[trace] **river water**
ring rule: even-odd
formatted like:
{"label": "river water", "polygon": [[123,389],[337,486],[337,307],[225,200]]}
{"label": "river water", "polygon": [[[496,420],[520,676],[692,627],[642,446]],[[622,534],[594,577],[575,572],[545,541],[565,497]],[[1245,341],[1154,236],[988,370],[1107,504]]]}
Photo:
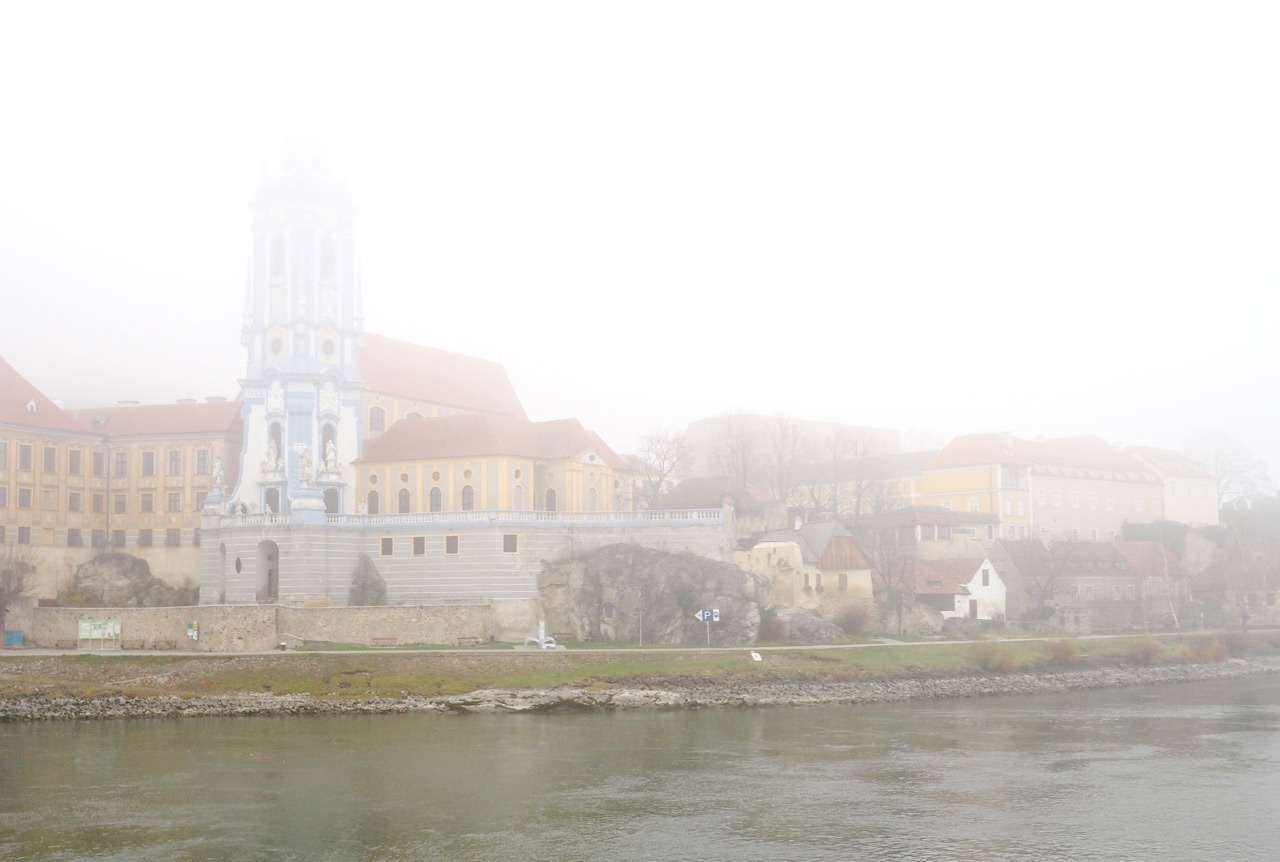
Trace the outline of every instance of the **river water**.
{"label": "river water", "polygon": [[19,860],[710,860],[974,860],[1098,860],[1272,862],[1280,858],[1280,679],[1279,675],[1121,690],[885,705],[557,716],[438,716],[200,719],[11,724],[0,726],[0,858]]}

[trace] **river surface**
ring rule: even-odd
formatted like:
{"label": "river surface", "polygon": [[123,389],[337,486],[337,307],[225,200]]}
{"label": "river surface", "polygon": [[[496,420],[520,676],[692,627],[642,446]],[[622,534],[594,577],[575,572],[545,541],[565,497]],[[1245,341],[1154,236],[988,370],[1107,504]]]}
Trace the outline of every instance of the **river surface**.
{"label": "river surface", "polygon": [[556,716],[407,716],[145,720],[0,725],[0,859],[29,860],[638,860],[922,860],[1098,860],[1276,862],[1280,852],[1280,675],[1092,692],[877,705]]}

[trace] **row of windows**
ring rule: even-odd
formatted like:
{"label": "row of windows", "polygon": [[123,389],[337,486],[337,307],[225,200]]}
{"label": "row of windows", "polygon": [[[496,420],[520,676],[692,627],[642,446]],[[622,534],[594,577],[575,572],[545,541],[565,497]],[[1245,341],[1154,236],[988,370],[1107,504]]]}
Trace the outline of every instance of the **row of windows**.
{"label": "row of windows", "polygon": [[[85,547],[86,536],[92,548],[104,548],[108,546],[108,531],[102,530],[67,529],[66,534],[66,547]],[[136,548],[154,547],[157,533],[162,533],[163,544],[167,547],[181,547],[182,529],[167,529],[159,532],[148,529],[136,531]],[[32,545],[32,533],[30,527],[20,526],[13,529],[14,537],[17,545]],[[111,548],[126,548],[126,530],[112,530],[109,535]],[[4,525],[0,525],[0,546],[5,544],[9,541],[8,528]],[[200,531],[197,527],[192,534],[192,546],[200,546]]]}
{"label": "row of windows", "polygon": [[[1124,600],[1132,601],[1136,599],[1136,585],[1131,583],[1125,585],[1117,584],[1113,585],[1112,598],[1117,601]],[[1071,600],[1080,601],[1082,594],[1081,585],[1073,584],[1070,588]],[[1083,589],[1083,597],[1086,601],[1094,599],[1094,585],[1085,585]]]}
{"label": "row of windows", "polygon": [[[846,591],[848,587],[848,577],[847,573],[838,573],[837,580],[837,588],[841,591]],[[823,589],[822,576],[821,572],[813,572],[814,587],[819,590]],[[804,572],[804,589],[810,589],[810,572]]]}
{"label": "row of windows", "polygon": [[[178,513],[183,511],[183,491],[170,491],[165,494],[165,512]],[[41,509],[55,511],[59,508],[57,489],[41,489]],[[138,511],[142,513],[152,513],[156,511],[156,495],[151,492],[141,492],[138,497]],[[16,496],[17,508],[28,509],[33,507],[33,488],[18,488]],[[70,512],[83,512],[83,496],[81,491],[68,491],[66,509]],[[127,493],[113,494],[112,512],[116,514],[127,513]],[[99,514],[104,513],[105,495],[100,493],[90,495],[92,513]],[[195,511],[202,511],[208,491],[197,491],[195,495]],[[8,506],[8,488],[0,485],[0,509]]]}
{"label": "row of windows", "polygon": [[[444,555],[454,555],[460,553],[460,535],[445,535],[444,540]],[[503,553],[513,554],[518,552],[518,534],[503,534]],[[426,556],[426,536],[416,536],[411,539],[412,556]],[[380,550],[381,556],[395,556],[395,540],[391,537],[383,537],[380,542]]]}
{"label": "row of windows", "polygon": [[[17,470],[28,471],[33,469],[35,446],[31,444],[17,444]],[[184,449],[167,451],[166,476],[183,476]],[[47,473],[58,472],[58,447],[53,445],[42,446],[42,470]],[[144,451],[139,454],[140,476],[156,476],[156,451]],[[115,474],[116,478],[128,478],[131,452],[127,451],[117,451],[114,456]],[[210,449],[196,450],[195,475],[209,475],[212,463]],[[70,448],[67,453],[67,470],[70,475],[81,475],[83,467],[82,450]],[[91,470],[93,476],[103,476],[105,472],[105,453],[100,451],[91,452]],[[0,442],[0,469],[8,469],[8,442]]]}
{"label": "row of windows", "polygon": [[[1057,489],[1048,494],[1043,488],[1037,491],[1037,504],[1044,506],[1047,502],[1054,507],[1061,507],[1063,500],[1063,493]],[[1095,510],[1099,509],[1099,497],[1095,492],[1089,492],[1086,497],[1088,509]],[[1081,496],[1079,492],[1071,492],[1068,497],[1070,508],[1080,508]],[[1133,510],[1143,512],[1146,501],[1142,496],[1136,494],[1133,498]],[[1114,511],[1116,507],[1116,497],[1109,494],[1105,499],[1105,503],[1107,511]],[[1151,512],[1156,512],[1160,510],[1161,502],[1159,496],[1151,496],[1150,501]]]}

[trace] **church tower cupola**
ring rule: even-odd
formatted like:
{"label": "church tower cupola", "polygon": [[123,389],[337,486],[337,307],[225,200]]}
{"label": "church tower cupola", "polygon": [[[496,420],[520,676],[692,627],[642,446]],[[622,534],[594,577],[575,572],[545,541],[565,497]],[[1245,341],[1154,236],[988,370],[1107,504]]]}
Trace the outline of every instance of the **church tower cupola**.
{"label": "church tower cupola", "polygon": [[360,349],[363,338],[358,292],[354,229],[355,209],[348,185],[330,169],[324,148],[300,138],[288,143],[278,168],[261,179],[253,206],[252,248],[241,340],[247,351],[247,372],[242,384],[245,395],[245,439],[240,483],[231,502],[271,515],[310,509],[337,513],[353,509],[346,492],[354,477],[349,464],[359,453]]}

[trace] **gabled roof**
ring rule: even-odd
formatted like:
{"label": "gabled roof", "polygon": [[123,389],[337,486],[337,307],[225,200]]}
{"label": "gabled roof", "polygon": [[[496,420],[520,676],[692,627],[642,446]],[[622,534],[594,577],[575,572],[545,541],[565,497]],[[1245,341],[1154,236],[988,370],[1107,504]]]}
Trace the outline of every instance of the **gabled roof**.
{"label": "gabled roof", "polygon": [[569,459],[593,453],[597,455],[603,464],[618,470],[626,470],[625,461],[608,447],[596,433],[586,430],[577,419],[565,419],[546,422],[532,422],[524,418],[472,413],[438,417],[417,417],[398,420],[378,438],[368,441],[356,463],[438,460],[476,456],[507,455],[548,461]]}
{"label": "gabled roof", "polygon": [[988,560],[981,558],[964,558],[962,559],[930,560],[916,560],[913,567],[914,593],[920,595],[966,595],[970,594],[967,584]]}
{"label": "gabled roof", "polygon": [[79,422],[70,414],[47,397],[28,381],[9,363],[0,356],[0,423],[25,427],[83,432],[92,432],[83,423]]}
{"label": "gabled roof", "polygon": [[804,561],[808,564],[827,569],[872,569],[872,564],[847,528],[838,521],[819,521],[805,524],[796,529],[771,531],[760,537],[756,542],[794,542],[800,547]]}
{"label": "gabled roof", "polygon": [[463,410],[487,413],[524,419],[526,414],[501,363],[414,344],[367,332],[360,356],[361,373],[369,391]]}
{"label": "gabled roof", "polygon": [[240,432],[242,425],[241,410],[242,404],[239,400],[229,401],[199,402],[147,405],[119,405],[115,407],[95,408],[77,411],[75,415],[96,433],[114,437],[147,436],[168,436],[192,434],[222,434]]}

